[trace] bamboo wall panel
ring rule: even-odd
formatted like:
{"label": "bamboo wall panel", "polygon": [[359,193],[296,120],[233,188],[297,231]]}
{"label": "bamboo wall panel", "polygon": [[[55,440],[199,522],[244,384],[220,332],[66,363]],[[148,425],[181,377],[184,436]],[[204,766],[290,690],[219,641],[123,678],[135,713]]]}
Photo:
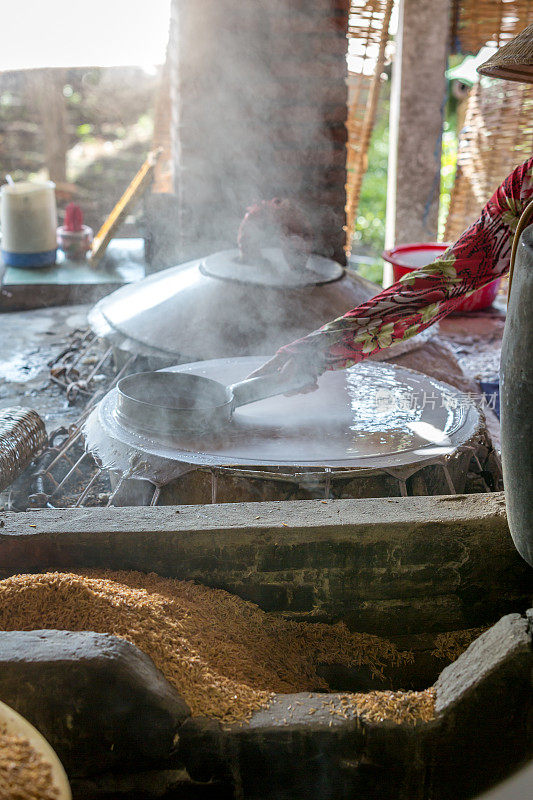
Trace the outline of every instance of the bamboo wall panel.
{"label": "bamboo wall panel", "polygon": [[389,26],[394,0],[352,0],[351,4],[348,33],[350,48],[357,66],[357,71],[350,71],[349,76],[350,91],[347,124],[348,136],[347,145],[346,224],[347,235],[346,250],[350,251],[352,234],[360,196],[362,181],[367,168],[367,155],[377,109],[381,79],[389,36]]}
{"label": "bamboo wall panel", "polygon": [[452,25],[452,46],[454,50],[464,53],[477,53],[481,47],[490,44],[499,47],[503,45],[533,21],[533,3],[529,0],[457,0],[454,6],[455,13]]}
{"label": "bamboo wall panel", "polygon": [[[533,87],[525,84],[499,80],[482,79],[472,90],[467,101],[464,125],[459,135],[457,170],[444,236],[446,241],[455,241],[468,226],[477,219],[482,207],[499,185],[512,170],[531,155],[533,147]],[[455,34],[463,52],[476,52],[485,44],[503,45],[533,21],[533,0],[459,0],[455,21]]]}
{"label": "bamboo wall panel", "polygon": [[480,82],[473,88],[468,100],[464,128],[460,135],[457,170],[445,232],[445,241],[454,241],[478,217],[482,207],[506,176],[517,166],[529,157],[533,149],[533,86],[505,81]]}

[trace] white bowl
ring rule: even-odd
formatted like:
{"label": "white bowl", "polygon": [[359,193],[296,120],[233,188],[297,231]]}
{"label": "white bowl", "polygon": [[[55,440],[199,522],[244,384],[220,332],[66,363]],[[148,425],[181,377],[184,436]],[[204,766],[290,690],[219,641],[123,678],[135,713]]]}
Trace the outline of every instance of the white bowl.
{"label": "white bowl", "polygon": [[9,735],[18,735],[29,741],[34,750],[38,752],[42,759],[50,765],[53,781],[59,793],[58,800],[72,800],[70,786],[64,769],[55,752],[41,734],[23,717],[4,703],[0,702],[0,731]]}

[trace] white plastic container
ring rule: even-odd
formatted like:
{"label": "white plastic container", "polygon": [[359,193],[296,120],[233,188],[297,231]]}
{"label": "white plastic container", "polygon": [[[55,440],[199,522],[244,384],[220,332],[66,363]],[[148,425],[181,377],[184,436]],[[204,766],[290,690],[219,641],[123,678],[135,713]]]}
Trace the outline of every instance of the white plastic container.
{"label": "white plastic container", "polygon": [[45,182],[23,182],[2,185],[0,192],[0,217],[2,232],[2,259],[7,266],[29,267],[47,266],[56,262],[56,245],[57,213],[55,195],[55,184],[49,180]]}

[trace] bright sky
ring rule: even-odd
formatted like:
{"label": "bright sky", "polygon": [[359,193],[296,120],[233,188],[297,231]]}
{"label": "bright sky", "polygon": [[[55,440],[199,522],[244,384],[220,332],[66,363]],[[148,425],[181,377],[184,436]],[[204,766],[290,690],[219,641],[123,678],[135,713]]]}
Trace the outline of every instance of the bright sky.
{"label": "bright sky", "polygon": [[137,65],[147,67],[164,63],[168,33],[170,0],[0,0],[0,71],[45,67],[112,66]]}

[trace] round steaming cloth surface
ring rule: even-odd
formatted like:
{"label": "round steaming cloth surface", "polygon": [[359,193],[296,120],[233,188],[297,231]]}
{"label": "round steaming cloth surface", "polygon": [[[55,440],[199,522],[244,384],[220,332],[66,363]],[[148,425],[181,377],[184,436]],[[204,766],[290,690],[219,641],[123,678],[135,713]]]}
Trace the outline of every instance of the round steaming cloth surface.
{"label": "round steaming cloth surface", "polygon": [[[91,449],[106,450],[105,441],[142,454],[190,463],[219,466],[236,464],[364,467],[401,466],[447,455],[471,437],[480,423],[479,412],[454,388],[416,372],[388,364],[368,362],[343,371],[325,373],[320,377],[318,390],[313,393],[273,397],[236,409],[232,421],[222,429],[195,435],[185,433],[168,436],[144,435],[125,428],[115,417],[116,390],[111,391],[93,414],[87,426],[88,444]],[[242,379],[263,362],[259,357],[208,360],[171,369],[202,375],[228,385]]]}

